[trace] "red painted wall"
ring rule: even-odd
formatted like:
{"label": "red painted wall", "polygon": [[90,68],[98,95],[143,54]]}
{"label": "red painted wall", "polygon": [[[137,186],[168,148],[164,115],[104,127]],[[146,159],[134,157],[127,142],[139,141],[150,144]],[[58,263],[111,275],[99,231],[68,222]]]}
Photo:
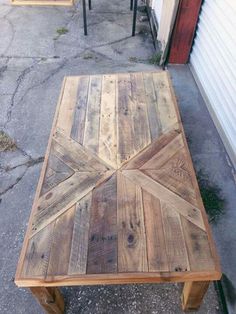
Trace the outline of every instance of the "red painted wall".
{"label": "red painted wall", "polygon": [[170,43],[169,63],[184,64],[188,62],[190,52],[197,23],[202,0],[180,0],[178,11],[174,28],[172,36],[171,45]]}

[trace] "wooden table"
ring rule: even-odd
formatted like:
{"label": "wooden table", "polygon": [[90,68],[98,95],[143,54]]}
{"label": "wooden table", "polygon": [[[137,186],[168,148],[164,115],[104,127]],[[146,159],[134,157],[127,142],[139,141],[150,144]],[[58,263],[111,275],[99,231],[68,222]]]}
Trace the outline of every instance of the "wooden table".
{"label": "wooden table", "polygon": [[64,308],[63,298],[56,286],[111,284],[177,282],[184,282],[182,301],[183,309],[195,309],[199,307],[210,281],[220,279],[221,275],[219,262],[210,231],[190,156],[172,88],[167,72],[157,72],[70,77],[64,79],[63,85],[31,215],[30,220],[18,266],[15,281],[19,287],[30,287],[32,292],[48,313],[62,313]]}

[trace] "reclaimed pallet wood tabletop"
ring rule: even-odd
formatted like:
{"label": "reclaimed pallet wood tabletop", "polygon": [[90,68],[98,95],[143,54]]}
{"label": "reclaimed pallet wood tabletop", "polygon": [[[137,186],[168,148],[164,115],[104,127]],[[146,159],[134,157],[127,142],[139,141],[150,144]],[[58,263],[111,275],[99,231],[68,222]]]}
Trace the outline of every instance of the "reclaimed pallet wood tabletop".
{"label": "reclaimed pallet wood tabletop", "polygon": [[182,299],[184,309],[198,308],[210,282],[221,278],[220,266],[203,205],[168,72],[167,71],[69,77],[64,79],[61,93],[28,227],[18,265],[15,281],[19,287],[29,287],[48,313],[63,313],[63,298],[56,287],[74,285],[179,282],[185,282]]}

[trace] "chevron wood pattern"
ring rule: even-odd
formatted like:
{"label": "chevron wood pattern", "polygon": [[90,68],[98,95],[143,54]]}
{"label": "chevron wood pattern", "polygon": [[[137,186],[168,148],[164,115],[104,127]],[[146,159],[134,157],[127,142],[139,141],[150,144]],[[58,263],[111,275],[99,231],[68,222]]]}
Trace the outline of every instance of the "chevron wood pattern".
{"label": "chevron wood pattern", "polygon": [[15,282],[19,286],[56,286],[88,284],[217,280],[221,276],[219,263],[202,202],[175,99],[167,71],[156,72],[69,77],[65,77],[55,117],[54,123],[30,220],[18,266]]}

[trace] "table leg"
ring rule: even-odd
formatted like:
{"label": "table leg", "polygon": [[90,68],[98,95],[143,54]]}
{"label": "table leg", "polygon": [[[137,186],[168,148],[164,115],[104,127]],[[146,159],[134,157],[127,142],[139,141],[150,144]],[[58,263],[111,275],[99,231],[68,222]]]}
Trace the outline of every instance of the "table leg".
{"label": "table leg", "polygon": [[54,287],[32,287],[30,289],[32,293],[43,308],[46,313],[51,314],[63,314],[64,312],[64,299],[59,289]]}
{"label": "table leg", "polygon": [[134,4],[133,19],[132,34],[132,36],[135,36],[136,24],[137,10],[137,8],[138,0],[134,0]]}
{"label": "table leg", "polygon": [[89,0],[89,10],[93,9],[92,8],[91,0]]}
{"label": "table leg", "polygon": [[210,282],[206,281],[202,281],[204,282],[188,282],[184,283],[184,286],[182,294],[182,306],[184,311],[191,310],[197,310],[200,306],[204,296],[209,286]]}
{"label": "table leg", "polygon": [[84,29],[84,34],[86,37],[87,33],[87,24],[86,9],[86,0],[82,0],[83,10],[83,15]]}

